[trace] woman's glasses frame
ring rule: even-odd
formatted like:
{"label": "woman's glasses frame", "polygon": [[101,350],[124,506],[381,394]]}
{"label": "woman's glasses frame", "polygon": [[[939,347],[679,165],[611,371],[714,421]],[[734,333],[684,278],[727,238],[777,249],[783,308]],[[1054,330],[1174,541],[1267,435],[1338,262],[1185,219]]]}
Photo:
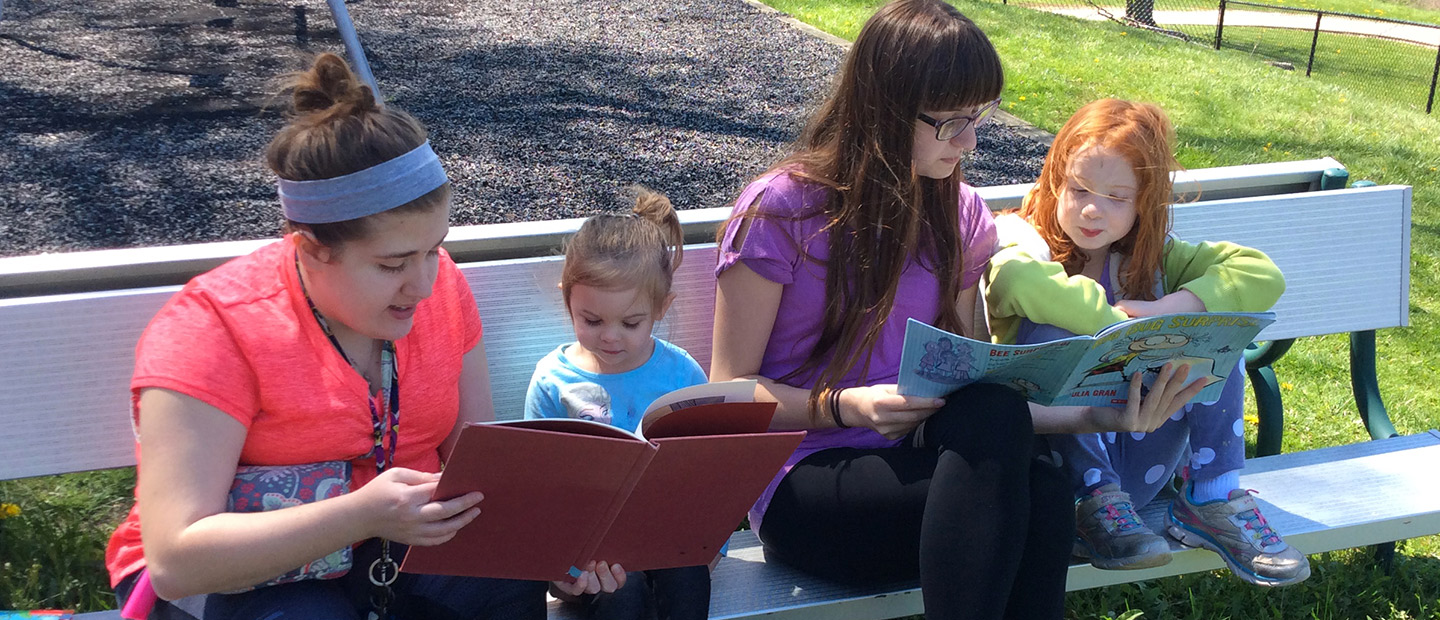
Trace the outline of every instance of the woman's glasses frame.
{"label": "woman's glasses frame", "polygon": [[936,139],[940,141],[949,141],[960,135],[972,125],[978,128],[988,120],[998,108],[1001,98],[996,99],[982,105],[973,115],[965,116],[959,116],[942,120],[938,120],[923,113],[918,113],[918,119],[936,129]]}

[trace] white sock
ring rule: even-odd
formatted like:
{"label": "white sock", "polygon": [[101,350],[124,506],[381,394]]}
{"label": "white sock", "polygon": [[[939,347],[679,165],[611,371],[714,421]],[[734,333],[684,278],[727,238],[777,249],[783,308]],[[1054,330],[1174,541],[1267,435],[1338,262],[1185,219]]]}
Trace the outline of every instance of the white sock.
{"label": "white sock", "polygon": [[1191,501],[1198,503],[1219,500],[1227,500],[1231,491],[1239,488],[1239,471],[1230,471],[1208,480],[1196,480],[1191,483]]}

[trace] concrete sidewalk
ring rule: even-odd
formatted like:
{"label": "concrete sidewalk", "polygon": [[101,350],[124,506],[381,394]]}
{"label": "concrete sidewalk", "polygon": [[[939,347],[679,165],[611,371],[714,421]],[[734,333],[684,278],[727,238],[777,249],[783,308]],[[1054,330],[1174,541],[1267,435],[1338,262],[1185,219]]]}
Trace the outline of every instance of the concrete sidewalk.
{"label": "concrete sidewalk", "polygon": [[[1372,37],[1410,43],[1433,48],[1440,46],[1440,26],[1428,27],[1382,21],[1368,20],[1326,14],[1320,21],[1321,32]],[[1226,9],[1224,23],[1226,27],[1259,27],[1304,30],[1313,30],[1315,26],[1314,14],[1285,11],[1261,11]],[[1154,20],[1162,27],[1193,25],[1208,25],[1213,27],[1217,23],[1218,11],[1162,11],[1153,12]],[[1102,10],[1117,18],[1124,17],[1124,7],[1103,8],[1087,7],[1035,7],[1040,10],[1095,21],[1110,19]]]}

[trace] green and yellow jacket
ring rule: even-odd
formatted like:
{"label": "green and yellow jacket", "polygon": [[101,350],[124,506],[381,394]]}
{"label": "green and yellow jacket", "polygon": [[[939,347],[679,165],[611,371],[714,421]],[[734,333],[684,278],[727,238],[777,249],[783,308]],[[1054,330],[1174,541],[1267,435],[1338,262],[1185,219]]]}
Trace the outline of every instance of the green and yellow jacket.
{"label": "green and yellow jacket", "polygon": [[[982,284],[992,341],[1013,344],[1022,319],[1055,326],[1077,334],[1091,334],[1130,317],[1108,303],[1105,289],[1089,277],[1067,275],[1062,264],[1050,260],[1049,247],[1029,223],[1013,213],[997,217],[998,248]],[[1261,251],[1227,242],[1190,243],[1171,236],[1166,242],[1155,298],[1183,289],[1191,291],[1213,312],[1259,312],[1269,310],[1285,290],[1284,278],[1277,266]],[[1119,283],[1118,270],[1124,259],[1120,254],[1110,255],[1110,283]]]}

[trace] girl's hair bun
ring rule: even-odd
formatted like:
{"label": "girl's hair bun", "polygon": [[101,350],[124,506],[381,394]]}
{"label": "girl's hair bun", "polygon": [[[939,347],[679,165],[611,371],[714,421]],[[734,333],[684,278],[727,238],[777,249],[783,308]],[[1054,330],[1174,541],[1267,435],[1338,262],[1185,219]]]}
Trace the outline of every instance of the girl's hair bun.
{"label": "girl's hair bun", "polygon": [[360,80],[341,57],[331,53],[324,53],[317,57],[311,68],[293,76],[291,85],[293,90],[292,101],[296,113],[300,115],[317,115],[316,122],[373,111],[379,107],[371,88]]}

